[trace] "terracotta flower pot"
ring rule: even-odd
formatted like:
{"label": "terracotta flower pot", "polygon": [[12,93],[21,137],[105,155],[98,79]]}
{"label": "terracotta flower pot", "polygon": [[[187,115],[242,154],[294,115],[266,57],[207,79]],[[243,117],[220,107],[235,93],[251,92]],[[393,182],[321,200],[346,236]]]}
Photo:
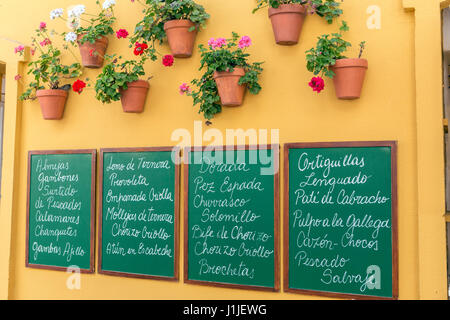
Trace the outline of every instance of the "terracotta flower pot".
{"label": "terracotta flower pot", "polygon": [[43,117],[46,120],[60,120],[63,116],[66,101],[68,96],[68,92],[64,90],[56,89],[51,89],[47,90],[37,90],[36,95],[40,105]]}
{"label": "terracotta flower pot", "polygon": [[198,30],[189,31],[190,28],[195,26],[195,24],[189,20],[169,20],[164,25],[164,29],[166,33],[168,40],[169,45],[173,56],[179,58],[187,58],[192,56],[193,49],[196,36]]}
{"label": "terracotta flower pot", "polygon": [[80,39],[84,36],[79,34],[78,39],[78,44],[82,60],[82,66],[89,68],[101,68],[103,64],[104,58],[108,44],[108,37],[103,37],[99,39],[94,43],[87,41],[80,45]]}
{"label": "terracotta flower pot", "polygon": [[280,45],[293,45],[298,44],[299,38],[306,15],[306,7],[302,5],[298,4],[282,4],[277,8],[268,8],[268,15],[271,20],[276,43]]}
{"label": "terracotta flower pot", "polygon": [[138,80],[134,82],[128,83],[128,87],[126,90],[120,89],[121,99],[123,111],[127,113],[139,113],[143,112],[148,91],[150,86],[148,81],[142,80]]}
{"label": "terracotta flower pot", "polygon": [[340,99],[348,100],[357,99],[360,97],[365,77],[366,70],[368,69],[368,61],[365,59],[359,59],[341,59],[337,60],[335,65],[329,68],[336,74],[333,79],[335,88],[336,96]]}
{"label": "terracotta flower pot", "polygon": [[239,106],[242,104],[246,88],[246,85],[239,85],[238,83],[241,77],[245,75],[245,70],[242,68],[236,67],[233,72],[226,72],[228,71],[220,72],[215,71],[213,76],[215,80],[221,100],[221,105],[231,107]]}

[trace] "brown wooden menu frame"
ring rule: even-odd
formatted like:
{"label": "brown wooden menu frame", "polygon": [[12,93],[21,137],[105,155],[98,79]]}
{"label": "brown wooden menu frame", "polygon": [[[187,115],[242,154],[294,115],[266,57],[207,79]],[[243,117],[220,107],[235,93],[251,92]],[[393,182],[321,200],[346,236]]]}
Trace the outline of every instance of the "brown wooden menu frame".
{"label": "brown wooden menu frame", "polygon": [[[284,149],[284,221],[283,225],[284,231],[284,291],[286,292],[329,297],[336,298],[347,298],[365,300],[397,300],[399,291],[398,280],[398,206],[397,183],[397,141],[357,141],[355,142],[330,142],[308,143],[291,143],[285,144]],[[391,176],[392,208],[391,212],[392,226],[392,298],[364,295],[350,294],[300,289],[289,288],[289,150],[301,148],[340,148],[365,147],[391,147]]]}
{"label": "brown wooden menu frame", "polygon": [[28,158],[27,181],[27,207],[26,230],[26,267],[32,268],[61,271],[66,271],[68,267],[50,266],[29,263],[29,238],[30,192],[31,159],[32,155],[51,155],[74,154],[92,154],[91,169],[91,208],[90,253],[90,269],[80,269],[80,273],[86,273],[91,274],[95,272],[95,220],[96,196],[95,198],[96,190],[96,160],[97,150],[93,149],[84,150],[81,149],[77,150],[50,150],[28,151]]}
{"label": "brown wooden menu frame", "polygon": [[117,276],[132,278],[151,279],[156,280],[175,281],[179,281],[179,211],[180,203],[179,199],[180,171],[180,163],[175,164],[175,199],[174,208],[175,206],[174,215],[174,277],[168,277],[149,275],[128,273],[124,272],[102,270],[102,228],[103,206],[103,158],[104,153],[147,152],[156,152],[173,151],[177,153],[179,162],[180,162],[180,147],[143,147],[141,148],[105,148],[100,150],[99,172],[99,198],[98,203],[99,203],[98,226],[98,273],[106,275]]}
{"label": "brown wooden menu frame", "polygon": [[[279,144],[272,145],[262,145],[216,146],[190,147],[185,147],[184,152],[184,233],[184,283],[227,288],[279,292],[280,288],[280,260],[279,249],[280,245],[279,224],[280,217],[279,170]],[[189,191],[189,166],[190,152],[209,151],[213,150],[222,151],[257,150],[268,150],[273,149],[274,166],[278,169],[274,175],[274,288],[236,284],[232,284],[217,282],[197,280],[190,280],[188,277],[188,246],[189,236],[188,227]]]}

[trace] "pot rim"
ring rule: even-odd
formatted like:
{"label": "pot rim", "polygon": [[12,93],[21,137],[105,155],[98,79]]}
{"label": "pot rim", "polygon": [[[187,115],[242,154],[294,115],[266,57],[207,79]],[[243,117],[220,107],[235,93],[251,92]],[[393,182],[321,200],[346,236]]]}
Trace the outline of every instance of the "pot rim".
{"label": "pot rim", "polygon": [[[109,44],[108,43],[109,41],[107,36],[102,36],[101,38],[97,39],[95,43],[94,44],[98,42],[101,43]],[[81,38],[86,34],[80,34],[82,35],[77,35],[77,42],[79,43]],[[88,41],[89,42],[86,42],[82,45],[89,44],[94,45]]]}
{"label": "pot rim", "polygon": [[329,68],[344,68],[357,67],[368,68],[368,60],[363,58],[346,58],[342,59],[337,59],[335,65],[334,65]]}
{"label": "pot rim", "polygon": [[213,76],[214,78],[215,79],[223,77],[232,76],[244,76],[245,74],[245,69],[241,67],[235,67],[233,72],[225,71],[215,71]]}
{"label": "pot rim", "polygon": [[282,4],[277,8],[271,8],[273,7],[268,8],[268,14],[269,18],[274,15],[281,14],[285,14],[289,13],[296,14],[300,14],[305,15],[307,10],[305,6],[297,3],[293,3],[289,4]]}
{"label": "pot rim", "polygon": [[68,95],[68,91],[60,89],[41,89],[36,91],[36,95],[37,97],[52,96],[60,96],[67,97]]}
{"label": "pot rim", "polygon": [[132,87],[135,88],[147,88],[147,90],[150,86],[149,81],[140,79],[135,81],[127,83],[128,88]]}
{"label": "pot rim", "polygon": [[164,30],[175,28],[189,28],[196,25],[195,24],[195,23],[188,19],[172,19],[174,20],[170,20],[164,23]]}

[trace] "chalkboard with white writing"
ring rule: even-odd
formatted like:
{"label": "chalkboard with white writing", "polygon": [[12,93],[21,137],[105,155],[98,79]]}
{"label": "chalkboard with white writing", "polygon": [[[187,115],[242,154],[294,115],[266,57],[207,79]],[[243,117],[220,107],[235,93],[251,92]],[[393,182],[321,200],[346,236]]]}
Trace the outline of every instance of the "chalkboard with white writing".
{"label": "chalkboard with white writing", "polygon": [[178,222],[179,200],[179,157],[180,149],[176,147],[155,147],[147,148],[101,149],[100,166],[101,170],[100,183],[99,244],[99,273],[109,275],[166,280],[178,280],[178,249],[179,245]]}
{"label": "chalkboard with white writing", "polygon": [[96,150],[57,150],[55,151],[29,151],[28,155],[27,210],[26,255],[26,266],[36,268],[66,271],[69,267],[84,273],[94,273],[94,239],[95,215]]}
{"label": "chalkboard with white writing", "polygon": [[269,146],[193,147],[185,149],[184,159],[185,239],[184,278],[186,283],[246,289],[279,291],[279,258],[278,254],[279,240],[279,145]]}
{"label": "chalkboard with white writing", "polygon": [[390,141],[376,142],[293,143],[285,145],[284,252],[284,291],[335,297],[387,299],[398,299],[397,221],[397,143]]}

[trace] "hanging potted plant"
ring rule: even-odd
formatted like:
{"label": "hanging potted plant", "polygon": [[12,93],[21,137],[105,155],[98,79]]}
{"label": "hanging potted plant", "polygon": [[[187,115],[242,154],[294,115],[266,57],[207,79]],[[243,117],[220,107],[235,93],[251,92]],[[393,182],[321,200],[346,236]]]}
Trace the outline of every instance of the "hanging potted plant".
{"label": "hanging potted plant", "polygon": [[[36,35],[32,37],[32,47],[31,52],[34,57],[37,53],[39,56],[28,64],[29,69],[27,74],[34,78],[28,85],[26,91],[18,98],[21,100],[33,100],[38,99],[44,120],[57,120],[63,117],[64,110],[69,91],[72,86],[68,82],[77,77],[81,74],[81,65],[76,62],[70,65],[66,65],[62,63],[62,52],[56,47],[48,34],[46,24],[41,21],[39,29],[36,30]],[[24,55],[25,46],[19,46],[14,49],[17,54]],[[84,89],[80,82],[85,83],[80,80],[74,88],[80,92]],[[16,76],[16,80],[20,80],[20,76]]]}
{"label": "hanging potted plant", "polygon": [[[315,48],[310,49],[306,53],[307,69],[315,75],[309,84],[318,93],[322,91],[325,85],[323,78],[325,76],[333,79],[336,95],[339,99],[350,100],[359,98],[361,94],[366,72],[368,68],[368,60],[361,58],[365,47],[365,40],[359,44],[360,49],[358,58],[347,58],[344,54],[351,45],[350,43],[342,39],[342,33],[334,33],[330,35],[323,35],[319,37]],[[349,28],[344,21],[339,31],[347,31]]]}
{"label": "hanging potted plant", "polygon": [[271,21],[276,43],[280,45],[294,45],[298,43],[304,21],[306,17],[307,13],[314,14],[324,18],[330,25],[334,18],[338,17],[342,14],[342,10],[339,8],[340,3],[334,0],[257,0],[257,5],[253,12],[254,13],[259,10],[268,7],[268,15]]}
{"label": "hanging potted plant", "polygon": [[209,17],[204,8],[192,0],[168,0],[164,1],[154,0],[147,0],[144,2],[138,1],[146,7],[143,11],[144,17],[136,26],[135,31],[135,35],[132,39],[132,42],[147,42],[154,50],[155,42],[163,43],[166,36],[173,56],[177,58],[186,58],[191,57],[197,32],[200,26],[204,28],[206,21]]}
{"label": "hanging potted plant", "polygon": [[[108,40],[107,36],[114,33],[111,25],[117,20],[114,16],[113,8],[115,4],[115,0],[106,0],[101,4],[96,0],[96,4],[100,6],[100,11],[97,15],[87,14],[84,5],[77,5],[68,11],[69,21],[74,31],[63,33],[67,41],[73,44],[77,43],[82,59],[82,65],[89,68],[100,68],[103,64],[104,56],[106,52],[108,44]],[[54,9],[50,15],[53,20],[58,17],[65,20],[62,16],[64,9]],[[80,22],[84,22],[87,26],[82,26]],[[84,17],[89,16],[89,18]]]}
{"label": "hanging potted plant", "polygon": [[201,78],[192,80],[191,84],[198,88],[194,91],[185,83],[180,86],[180,94],[185,93],[193,98],[194,106],[198,104],[200,105],[199,113],[203,113],[208,125],[212,123],[209,120],[213,118],[215,114],[221,112],[221,106],[227,106],[231,107],[240,106],[243,101],[245,90],[247,89],[253,94],[258,94],[261,89],[258,78],[262,71],[261,62],[257,62],[250,64],[248,61],[249,54],[245,52],[247,47],[251,46],[251,39],[247,36],[239,37],[239,35],[233,32],[231,39],[217,38],[218,39],[211,38],[208,42],[208,48],[201,44],[198,47],[201,53],[201,66],[199,70],[205,70]]}
{"label": "hanging potted plant", "polygon": [[98,76],[95,84],[96,98],[103,103],[109,103],[121,100],[123,111],[127,113],[139,113],[143,112],[148,91],[150,86],[148,81],[150,78],[144,80],[140,78],[145,75],[144,65],[148,57],[144,52],[148,49],[148,45],[144,43],[135,43],[134,54],[141,57],[136,60],[123,60],[121,56],[113,55],[105,57],[109,61],[103,68],[102,72]]}

